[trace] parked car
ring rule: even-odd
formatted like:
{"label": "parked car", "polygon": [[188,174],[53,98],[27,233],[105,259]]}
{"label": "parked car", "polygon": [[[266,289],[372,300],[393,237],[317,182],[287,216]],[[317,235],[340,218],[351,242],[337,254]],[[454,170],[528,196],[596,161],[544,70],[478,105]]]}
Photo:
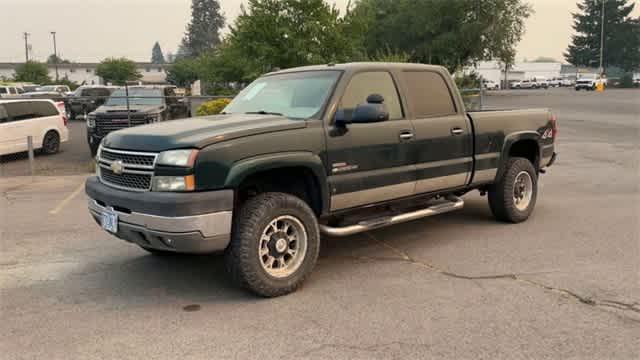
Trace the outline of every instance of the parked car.
{"label": "parked car", "polygon": [[0,98],[6,98],[19,97],[21,93],[20,88],[15,86],[5,85],[0,85]]}
{"label": "parked car", "polygon": [[29,150],[27,137],[32,136],[34,149],[39,149],[46,154],[52,154],[58,152],[61,143],[68,141],[69,137],[67,126],[67,119],[64,113],[64,103],[57,104],[50,100],[0,100],[0,155],[12,154]]}
{"label": "parked car", "polygon": [[24,91],[24,93],[36,92],[40,85],[30,84],[32,85],[23,85],[21,86]]}
{"label": "parked car", "polygon": [[535,89],[539,89],[541,88],[545,89],[549,88],[549,83],[547,79],[543,77],[537,77],[532,80],[532,84],[531,88]]}
{"label": "parked car", "polygon": [[562,85],[562,79],[558,78],[553,78],[548,80],[548,86],[551,87],[561,87]]}
{"label": "parked car", "polygon": [[533,211],[538,193],[538,176],[555,161],[556,119],[548,109],[467,112],[456,86],[445,67],[416,64],[356,63],[295,68],[267,74],[246,87],[225,109],[222,115],[153,124],[112,132],[102,141],[97,158],[99,176],[88,178],[86,184],[90,213],[103,229],[154,254],[224,252],[230,277],[242,286],[264,297],[280,296],[296,290],[313,269],[320,249],[320,235],[344,236],[460,209],[465,205],[460,196],[473,190],[488,192],[490,209],[498,220],[514,223],[525,221]]}
{"label": "parked car", "polygon": [[67,103],[70,119],[75,119],[79,115],[85,115],[94,111],[105,103],[109,97],[118,87],[95,85],[89,86],[81,86],[69,97]]}
{"label": "parked car", "polygon": [[571,87],[575,85],[574,81],[568,78],[565,78],[561,80],[561,85],[564,87]]}
{"label": "parked car", "polygon": [[599,84],[604,84],[606,87],[606,80],[601,78],[598,75],[592,74],[588,75],[583,75],[582,77],[578,78],[575,84],[575,90],[577,91],[584,90],[591,91],[595,90]]}
{"label": "parked car", "polygon": [[531,80],[522,80],[522,81],[514,83],[513,86],[513,88],[518,89],[528,89],[537,88],[537,85]]}
{"label": "parked car", "polygon": [[184,118],[190,116],[189,108],[183,101],[179,101],[174,92],[175,86],[136,86],[128,88],[129,100],[129,113],[127,109],[126,90],[121,88],[113,92],[106,102],[87,116],[87,137],[91,153],[95,156],[101,140],[110,132],[128,127]]}
{"label": "parked car", "polygon": [[491,80],[483,80],[483,84],[485,89],[492,90],[499,90],[500,88],[500,84],[495,82]]}
{"label": "parked car", "polygon": [[48,85],[44,86],[38,87],[36,91],[41,92],[55,92],[59,93],[64,94],[71,92],[69,86],[65,85]]}

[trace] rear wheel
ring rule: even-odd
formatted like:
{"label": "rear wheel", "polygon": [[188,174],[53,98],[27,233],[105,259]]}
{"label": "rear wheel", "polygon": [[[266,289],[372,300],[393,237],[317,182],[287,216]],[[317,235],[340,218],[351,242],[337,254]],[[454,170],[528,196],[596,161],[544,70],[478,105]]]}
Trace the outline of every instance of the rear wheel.
{"label": "rear wheel", "polygon": [[496,219],[507,222],[516,223],[522,222],[528,219],[535,207],[537,196],[537,173],[533,165],[528,159],[522,158],[513,158],[508,160],[504,173],[497,183],[493,185],[489,191],[489,204],[492,212]]}
{"label": "rear wheel", "polygon": [[261,296],[274,297],[291,293],[301,286],[316,264],[319,252],[320,242],[319,227],[314,213],[304,201],[292,195],[281,193],[264,193],[247,200],[235,217],[231,243],[225,253],[225,262],[232,279],[241,286]]}
{"label": "rear wheel", "polygon": [[52,130],[46,133],[42,145],[42,152],[45,154],[54,154],[59,151],[60,143],[60,138],[57,132]]}

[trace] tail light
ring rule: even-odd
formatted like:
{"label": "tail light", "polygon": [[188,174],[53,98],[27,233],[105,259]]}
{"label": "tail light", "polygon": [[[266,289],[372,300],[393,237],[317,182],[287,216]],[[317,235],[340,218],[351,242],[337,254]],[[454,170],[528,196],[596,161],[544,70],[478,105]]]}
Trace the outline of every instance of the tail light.
{"label": "tail light", "polygon": [[68,118],[66,112],[66,107],[64,102],[56,102],[56,105],[63,120],[64,124],[64,126],[68,126]]}
{"label": "tail light", "polygon": [[550,119],[552,126],[552,135],[554,140],[556,139],[558,134],[557,117],[555,114],[550,114]]}

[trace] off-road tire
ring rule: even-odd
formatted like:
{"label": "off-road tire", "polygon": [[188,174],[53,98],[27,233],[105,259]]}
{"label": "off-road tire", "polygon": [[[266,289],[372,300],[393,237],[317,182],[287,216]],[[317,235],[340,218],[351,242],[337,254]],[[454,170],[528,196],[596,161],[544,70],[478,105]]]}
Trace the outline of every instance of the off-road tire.
{"label": "off-road tire", "polygon": [[97,154],[99,146],[100,145],[95,145],[89,144],[90,152],[92,156],[92,158],[95,158]]}
{"label": "off-road tire", "polygon": [[[512,223],[519,223],[528,219],[535,207],[538,191],[537,186],[538,178],[537,173],[533,165],[528,159],[524,158],[515,157],[507,160],[506,166],[501,178],[489,189],[488,197],[490,208],[495,218],[500,221]],[[525,170],[528,173],[532,181],[532,197],[527,207],[524,211],[517,209],[513,196],[516,177]]]}
{"label": "off-road tire", "polygon": [[[262,297],[277,297],[293,292],[299,288],[316,265],[320,247],[320,237],[317,219],[310,207],[302,200],[292,195],[281,193],[272,192],[260,194],[246,201],[235,215],[231,242],[225,252],[225,265],[232,280],[242,287]],[[281,216],[292,216],[298,219],[303,225],[307,235],[307,249],[301,264],[297,270],[287,277],[277,278],[272,276],[263,268],[259,255],[259,243],[263,231],[272,220]]]}
{"label": "off-road tire", "polygon": [[45,135],[43,139],[41,152],[44,154],[50,155],[58,152],[60,147],[60,136],[56,131],[50,130]]}

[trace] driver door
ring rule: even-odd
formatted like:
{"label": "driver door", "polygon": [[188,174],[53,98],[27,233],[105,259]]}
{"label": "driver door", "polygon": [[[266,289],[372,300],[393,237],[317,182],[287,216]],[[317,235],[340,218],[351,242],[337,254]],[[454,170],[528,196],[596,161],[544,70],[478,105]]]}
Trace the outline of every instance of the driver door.
{"label": "driver door", "polygon": [[327,128],[327,140],[328,174],[331,193],[331,212],[385,201],[412,195],[415,187],[415,170],[411,160],[409,143],[413,136],[413,127],[411,121],[406,118],[394,79],[388,71],[368,71],[357,73],[352,77],[338,106],[338,112],[343,111],[348,120],[357,105],[365,103],[368,96],[374,94],[381,94],[390,115],[387,121],[370,123],[348,124],[344,127],[332,125]]}

